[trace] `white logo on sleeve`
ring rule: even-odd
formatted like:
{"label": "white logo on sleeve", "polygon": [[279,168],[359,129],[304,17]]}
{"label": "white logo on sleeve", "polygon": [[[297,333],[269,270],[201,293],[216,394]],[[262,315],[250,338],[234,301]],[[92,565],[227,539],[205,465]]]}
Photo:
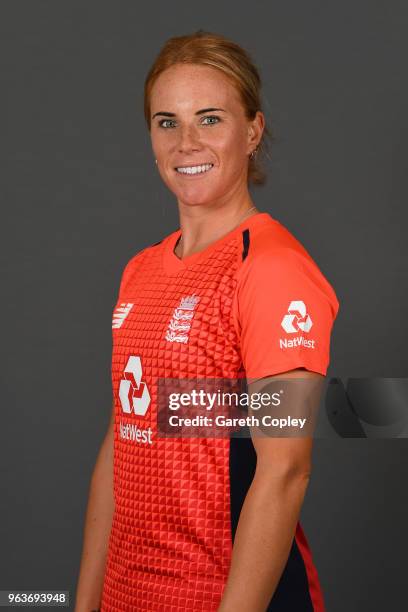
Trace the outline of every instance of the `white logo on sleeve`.
{"label": "white logo on sleeve", "polygon": [[306,311],[306,307],[303,301],[293,301],[289,304],[288,313],[283,318],[281,324],[284,330],[288,333],[296,333],[300,330],[305,332],[309,332],[313,324],[309,315]]}
{"label": "white logo on sleeve", "polygon": [[285,314],[280,324],[287,334],[300,334],[292,339],[282,338],[280,340],[280,348],[293,348],[301,345],[307,348],[315,348],[315,340],[308,340],[304,338],[302,332],[308,333],[312,327],[313,323],[311,318],[307,311],[305,303],[299,300],[290,302],[287,314]]}

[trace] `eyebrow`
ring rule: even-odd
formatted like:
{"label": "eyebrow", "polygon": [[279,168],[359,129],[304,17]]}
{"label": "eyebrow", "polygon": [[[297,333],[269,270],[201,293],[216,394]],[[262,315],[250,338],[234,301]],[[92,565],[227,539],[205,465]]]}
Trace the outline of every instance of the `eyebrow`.
{"label": "eyebrow", "polygon": [[[227,112],[223,109],[219,108],[206,108],[204,109],[198,110],[195,114],[195,115],[199,115],[208,112],[216,111],[220,111]],[[177,115],[174,113],[161,111],[155,113],[152,118],[153,120],[157,115],[168,117],[174,117]]]}

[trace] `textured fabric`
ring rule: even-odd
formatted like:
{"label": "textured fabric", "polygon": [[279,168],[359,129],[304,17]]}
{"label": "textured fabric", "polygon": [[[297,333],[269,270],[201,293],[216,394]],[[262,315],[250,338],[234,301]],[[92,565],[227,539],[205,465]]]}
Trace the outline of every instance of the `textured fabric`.
{"label": "textured fabric", "polygon": [[[241,378],[247,376],[263,376],[301,367],[325,374],[328,365],[330,331],[339,306],[334,291],[298,241],[267,213],[257,213],[203,251],[180,260],[173,251],[181,232],[177,230],[158,243],[144,249],[131,258],[123,272],[112,322],[112,385],[115,404],[114,475],[115,508],[110,536],[101,607],[101,612],[138,611],[155,612],[216,611],[228,576],[233,544],[233,516],[240,514],[236,507],[232,511],[231,480],[236,478],[239,461],[232,462],[229,438],[160,438],[157,429],[157,378]],[[298,594],[303,606],[296,612],[324,612],[323,598],[308,544],[298,523],[293,549],[280,583],[280,597],[272,599],[268,610],[285,610],[285,594],[292,588],[305,589]],[[296,344],[279,348],[280,339],[302,337],[314,340],[314,348]],[[233,498],[242,503],[245,491]],[[260,342],[262,347],[262,360],[256,349]],[[243,249],[243,233],[246,229],[246,243]],[[289,301],[297,306],[289,312]],[[306,305],[307,312],[303,312],[300,301]]]}

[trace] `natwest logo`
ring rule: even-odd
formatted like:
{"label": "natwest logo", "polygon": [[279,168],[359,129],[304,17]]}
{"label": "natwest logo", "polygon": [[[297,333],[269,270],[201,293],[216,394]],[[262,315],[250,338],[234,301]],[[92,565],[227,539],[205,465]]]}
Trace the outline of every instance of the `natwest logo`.
{"label": "natwest logo", "polygon": [[292,339],[288,338],[281,338],[279,342],[281,349],[296,348],[294,347],[302,346],[306,348],[315,348],[315,339],[305,339],[300,332],[308,333],[313,325],[311,318],[308,313],[304,302],[299,300],[290,302],[287,314],[285,314],[280,324],[287,334],[300,334]]}
{"label": "natwest logo", "polygon": [[281,324],[284,330],[288,333],[296,333],[300,330],[304,332],[309,332],[313,324],[309,315],[306,311],[306,307],[303,301],[292,301],[289,305],[287,314],[283,318]]}
{"label": "natwest logo", "polygon": [[142,381],[142,369],[140,357],[130,355],[123,372],[123,376],[119,386],[119,397],[123,412],[128,414],[133,413],[139,416],[145,416],[151,400],[149,391],[146,383]]}

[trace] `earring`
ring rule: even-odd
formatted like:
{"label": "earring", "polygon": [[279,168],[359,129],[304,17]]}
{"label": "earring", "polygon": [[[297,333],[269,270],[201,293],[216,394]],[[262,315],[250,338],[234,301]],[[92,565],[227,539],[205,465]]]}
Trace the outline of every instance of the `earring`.
{"label": "earring", "polygon": [[155,159],[155,163],[157,164],[157,159]]}
{"label": "earring", "polygon": [[250,156],[249,154],[250,159],[254,159],[254,158],[256,155],[258,151],[258,147],[257,147],[251,152]]}

